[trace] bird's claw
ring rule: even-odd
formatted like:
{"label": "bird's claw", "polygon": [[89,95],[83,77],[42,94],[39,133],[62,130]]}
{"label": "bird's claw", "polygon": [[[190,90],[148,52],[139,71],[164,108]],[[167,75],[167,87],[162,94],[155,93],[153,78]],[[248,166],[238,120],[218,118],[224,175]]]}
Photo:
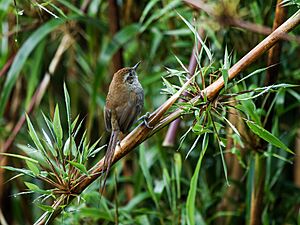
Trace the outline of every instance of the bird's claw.
{"label": "bird's claw", "polygon": [[148,118],[144,119],[145,126],[149,129],[152,129],[153,127],[154,126],[150,126],[148,123],[147,119]]}
{"label": "bird's claw", "polygon": [[144,120],[143,121],[143,122],[148,129],[152,129],[153,127],[154,126],[150,126],[148,122],[149,116],[150,118],[150,114],[148,111],[147,113],[138,119],[138,121]]}

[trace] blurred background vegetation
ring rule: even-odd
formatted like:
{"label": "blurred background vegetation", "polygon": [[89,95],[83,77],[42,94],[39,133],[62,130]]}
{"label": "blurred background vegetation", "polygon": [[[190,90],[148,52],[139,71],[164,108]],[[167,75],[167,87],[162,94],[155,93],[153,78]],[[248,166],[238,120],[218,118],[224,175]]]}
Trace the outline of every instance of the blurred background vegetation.
{"label": "blurred background vegetation", "polygon": [[[71,103],[71,114],[73,119],[78,115],[83,124],[79,132],[87,131],[86,135],[91,144],[100,139],[98,146],[105,145],[109,137],[104,128],[103,111],[108,86],[114,72],[118,69],[142,61],[138,71],[140,80],[145,91],[145,103],[144,112],[152,112],[169,97],[160,91],[165,88],[162,77],[169,74],[165,67],[183,71],[180,61],[193,72],[192,54],[195,43],[194,36],[179,14],[196,27],[212,55],[212,60],[205,56],[201,63],[212,75],[219,76],[223,69],[227,69],[245,55],[269,34],[273,28],[277,2],[273,0],[239,1],[188,1],[166,0],[137,1],[129,0],[70,0],[35,1],[0,0],[0,151],[6,153],[23,154],[21,146],[33,146],[25,119],[26,111],[35,127],[46,127],[41,111],[48,117],[53,117],[56,103],[60,107],[62,127],[66,130],[68,122],[65,113],[64,81],[68,89]],[[299,87],[268,92],[247,102],[249,115],[242,116],[259,122],[293,151],[295,155],[268,144],[251,133],[239,115],[229,110],[218,118],[218,132],[224,146],[221,155],[217,142],[211,134],[205,156],[201,158],[202,140],[191,116],[184,117],[173,139],[164,142],[168,126],[153,136],[120,161],[112,168],[104,195],[100,201],[99,180],[93,183],[56,218],[55,224],[225,224],[300,224],[299,206],[300,202],[300,122],[300,102]],[[267,53],[238,76],[238,80],[253,72],[258,72],[231,91],[235,93],[274,84],[300,84],[300,53],[299,49],[300,31],[299,26],[289,35],[284,36],[277,56],[273,62]],[[41,181],[23,176],[16,171],[0,170],[0,224],[33,224],[48,208],[33,204],[38,195],[24,181],[48,189]],[[284,1],[279,21],[284,21],[298,10],[297,1]],[[18,158],[0,155],[1,166],[10,166],[23,169],[27,165]],[[104,149],[87,164],[94,165],[104,154]],[[243,138],[237,138],[227,120],[237,128]],[[228,183],[224,175],[223,154],[227,165]],[[207,84],[215,79],[207,76]],[[195,197],[188,194],[195,190]],[[265,69],[272,64],[271,70]]]}

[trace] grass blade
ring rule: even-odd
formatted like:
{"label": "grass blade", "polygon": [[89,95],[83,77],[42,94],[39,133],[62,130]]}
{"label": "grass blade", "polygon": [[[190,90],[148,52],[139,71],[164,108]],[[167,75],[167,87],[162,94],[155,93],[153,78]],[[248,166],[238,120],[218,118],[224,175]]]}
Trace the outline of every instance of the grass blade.
{"label": "grass blade", "polygon": [[271,133],[262,127],[251,121],[246,121],[246,123],[251,130],[257,135],[261,138],[275,146],[288,152],[292,154],[296,154],[294,152],[290,150],[287,146]]}
{"label": "grass blade", "polygon": [[39,42],[48,34],[66,21],[64,20],[53,19],[46,23],[34,32],[26,41],[22,46],[18,52],[10,69],[8,73],[7,78],[4,84],[0,98],[0,117],[2,117],[4,112],[5,106],[12,89],[20,73],[20,72],[26,61],[31,52],[35,49]]}
{"label": "grass blade", "polygon": [[195,225],[195,202],[197,185],[199,174],[203,158],[207,149],[209,137],[207,132],[206,134],[205,132],[202,144],[202,150],[200,154],[200,156],[197,163],[196,168],[193,175],[190,183],[190,187],[189,191],[186,205],[187,217],[187,221],[188,225]]}

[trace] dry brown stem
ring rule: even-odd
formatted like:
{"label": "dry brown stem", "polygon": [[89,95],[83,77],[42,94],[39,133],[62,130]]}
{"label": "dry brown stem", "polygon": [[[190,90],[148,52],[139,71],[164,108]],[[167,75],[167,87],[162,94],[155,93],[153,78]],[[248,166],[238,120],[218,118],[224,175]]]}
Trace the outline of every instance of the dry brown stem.
{"label": "dry brown stem", "polygon": [[[110,32],[112,36],[116,34],[120,29],[120,15],[118,5],[116,0],[109,0],[108,2],[109,20],[109,26]],[[112,71],[116,71],[123,67],[123,52],[122,48],[119,48],[117,52],[113,55],[112,60]]]}
{"label": "dry brown stem", "polygon": [[296,186],[296,187],[300,188],[300,128],[298,128],[298,129],[295,142],[295,158],[294,162],[295,160],[294,171],[294,182]]}

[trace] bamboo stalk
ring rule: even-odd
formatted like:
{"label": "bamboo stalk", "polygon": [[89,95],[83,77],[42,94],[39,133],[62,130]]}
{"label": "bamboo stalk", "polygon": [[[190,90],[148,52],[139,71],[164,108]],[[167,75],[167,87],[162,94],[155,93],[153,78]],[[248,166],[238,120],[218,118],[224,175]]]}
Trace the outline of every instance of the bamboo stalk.
{"label": "bamboo stalk", "polygon": [[[251,64],[255,61],[264,53],[268,50],[276,43],[280,40],[280,36],[290,31],[297,26],[300,22],[300,14],[298,10],[294,15],[289,18],[288,20],[275,30],[261,42],[241,59],[234,65],[229,69],[228,74],[229,74],[228,79],[230,80],[237,76],[240,72],[244,70]],[[204,93],[210,100],[214,98],[224,85],[223,77],[221,77],[209,86],[203,91]]]}
{"label": "bamboo stalk", "polygon": [[[256,155],[255,163],[254,180],[254,185],[251,198],[250,221],[250,225],[261,225],[261,219],[264,205],[263,204],[264,186],[266,175],[265,167],[266,163],[266,159],[264,157],[260,158],[260,153],[255,153]],[[278,77],[279,71],[279,66],[278,64],[280,60],[281,48],[281,42],[279,41],[271,48],[268,54],[267,65],[269,68],[266,74],[265,85],[271,85],[275,83]],[[278,0],[277,2],[273,24],[273,29],[276,29],[284,22],[287,12],[286,8],[281,6],[282,0]],[[273,114],[269,114],[271,115],[265,118],[266,122],[265,127],[267,130],[271,131],[272,127],[272,120]],[[267,112],[271,106],[271,99],[269,98],[264,108]],[[259,141],[263,142],[262,140]]]}

